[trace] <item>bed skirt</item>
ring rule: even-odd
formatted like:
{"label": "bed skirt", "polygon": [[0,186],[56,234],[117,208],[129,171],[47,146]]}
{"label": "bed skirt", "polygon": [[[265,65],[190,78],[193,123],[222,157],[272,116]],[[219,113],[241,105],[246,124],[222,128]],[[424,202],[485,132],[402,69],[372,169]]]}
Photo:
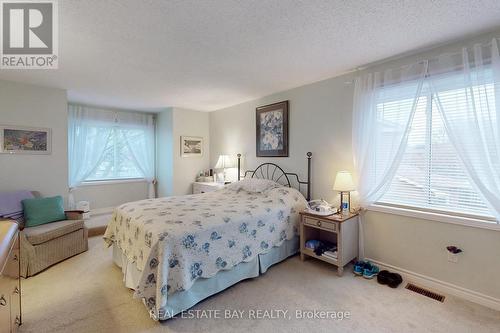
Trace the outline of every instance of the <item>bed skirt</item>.
{"label": "bed skirt", "polygon": [[[264,254],[260,254],[253,260],[249,262],[243,262],[237,265],[230,270],[219,271],[214,277],[208,278],[199,278],[189,290],[181,291],[168,296],[165,318],[170,318],[190,308],[210,296],[222,291],[235,284],[243,280],[256,277],[266,272],[269,267],[297,253],[299,249],[299,241],[297,235],[295,237],[282,243],[280,247],[274,247],[268,252]],[[113,245],[113,260],[116,265],[121,267],[124,277],[125,286],[131,289],[135,289],[138,285],[141,272],[131,263],[117,246]]]}

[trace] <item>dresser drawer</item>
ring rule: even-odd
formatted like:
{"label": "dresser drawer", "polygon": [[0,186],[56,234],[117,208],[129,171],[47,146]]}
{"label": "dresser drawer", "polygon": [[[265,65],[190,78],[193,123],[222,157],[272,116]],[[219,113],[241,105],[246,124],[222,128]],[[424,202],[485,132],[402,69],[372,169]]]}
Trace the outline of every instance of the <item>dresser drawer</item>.
{"label": "dresser drawer", "polygon": [[16,281],[16,283],[13,287],[11,291],[10,300],[10,320],[11,332],[16,332],[18,327],[21,325],[21,297],[20,292],[21,294],[20,288],[19,281]]}
{"label": "dresser drawer", "polygon": [[327,230],[336,232],[338,230],[337,223],[318,219],[309,217],[304,217],[304,224],[325,229]]}
{"label": "dresser drawer", "polygon": [[0,274],[1,277],[5,277],[16,280],[19,276],[19,249],[13,248],[12,248],[11,252],[10,252],[6,263],[3,270]]}
{"label": "dresser drawer", "polygon": [[0,221],[0,332],[17,332],[17,328],[21,323],[21,295],[19,275],[19,265],[20,261],[19,250],[19,236],[16,223],[9,221]]}
{"label": "dresser drawer", "polygon": [[0,280],[0,332],[10,332],[10,295],[3,292],[4,287]]}

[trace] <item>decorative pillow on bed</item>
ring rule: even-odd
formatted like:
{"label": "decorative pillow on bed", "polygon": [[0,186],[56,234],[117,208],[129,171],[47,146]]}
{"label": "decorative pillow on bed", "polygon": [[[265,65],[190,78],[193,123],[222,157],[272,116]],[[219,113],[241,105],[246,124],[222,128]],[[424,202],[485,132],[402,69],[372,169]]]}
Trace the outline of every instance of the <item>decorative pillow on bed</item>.
{"label": "decorative pillow on bed", "polygon": [[268,190],[274,188],[281,187],[283,186],[271,180],[265,179],[251,178],[247,178],[238,182],[232,183],[225,187],[236,191],[243,190],[250,192],[256,193],[260,193]]}

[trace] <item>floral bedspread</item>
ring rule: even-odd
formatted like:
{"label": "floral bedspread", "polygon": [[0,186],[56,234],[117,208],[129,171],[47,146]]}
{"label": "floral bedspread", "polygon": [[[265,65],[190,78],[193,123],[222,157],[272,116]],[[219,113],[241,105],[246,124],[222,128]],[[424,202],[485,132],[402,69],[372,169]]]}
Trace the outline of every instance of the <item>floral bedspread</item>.
{"label": "floral bedspread", "polygon": [[259,193],[250,192],[225,188],[211,193],[144,200],[125,204],[116,208],[103,238],[109,246],[115,243],[142,274],[134,296],[142,298],[149,310],[152,318],[156,320],[167,319],[166,307],[168,295],[178,291],[188,290],[198,278],[210,278],[221,270],[228,270],[242,262],[247,262],[296,235],[298,226],[298,212],[305,208],[306,202],[301,193],[292,188],[278,187]]}

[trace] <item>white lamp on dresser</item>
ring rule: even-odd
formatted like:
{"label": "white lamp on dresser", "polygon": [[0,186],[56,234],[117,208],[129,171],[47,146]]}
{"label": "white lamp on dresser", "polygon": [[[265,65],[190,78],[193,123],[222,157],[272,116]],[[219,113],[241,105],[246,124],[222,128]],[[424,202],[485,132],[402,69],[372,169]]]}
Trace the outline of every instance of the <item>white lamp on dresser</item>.
{"label": "white lamp on dresser", "polygon": [[229,155],[220,155],[216,164],[214,168],[215,170],[222,171],[222,178],[223,179],[219,180],[219,177],[216,177],[218,182],[225,183],[227,180],[227,175],[226,173],[227,169],[236,168],[237,166],[236,158],[233,157]]}

